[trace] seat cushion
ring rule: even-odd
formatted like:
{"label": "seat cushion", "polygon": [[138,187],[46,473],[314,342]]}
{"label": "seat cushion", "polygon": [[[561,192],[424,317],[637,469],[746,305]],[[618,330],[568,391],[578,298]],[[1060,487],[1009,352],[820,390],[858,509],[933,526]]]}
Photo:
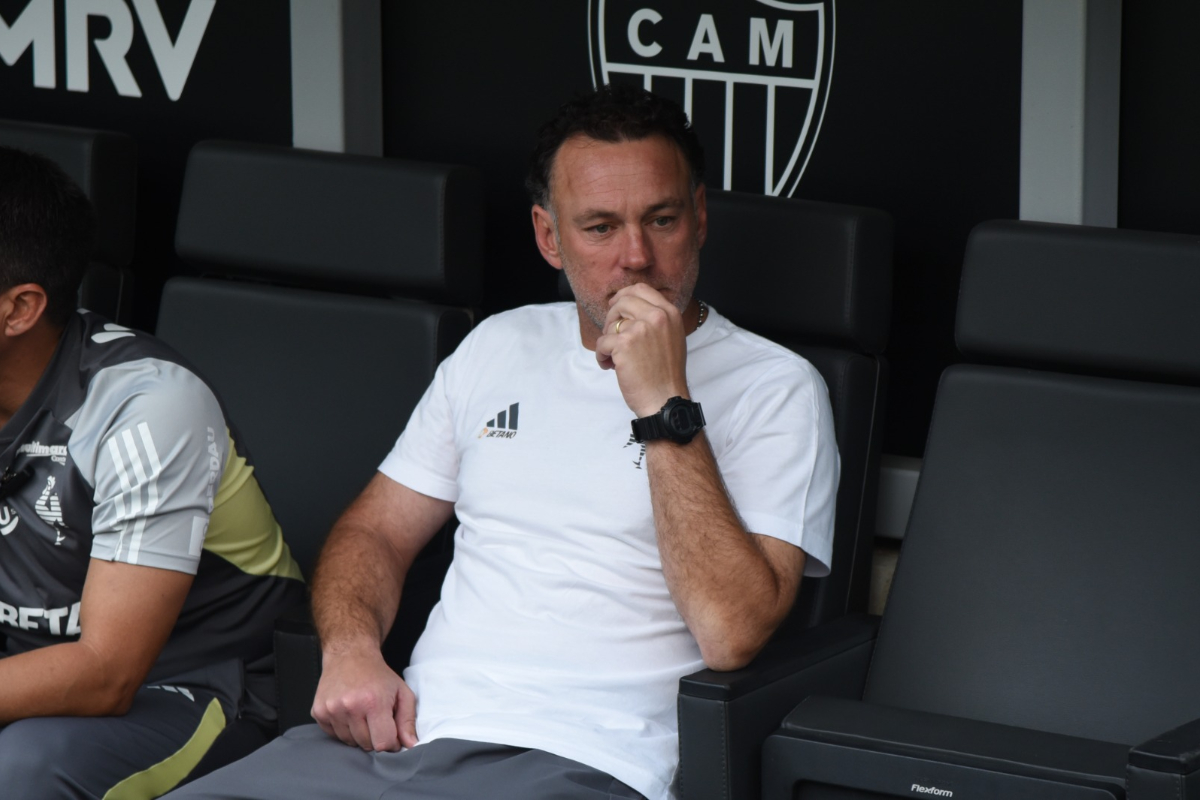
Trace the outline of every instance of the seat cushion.
{"label": "seat cushion", "polygon": [[[809,697],[787,716],[779,732],[770,737],[764,756],[764,780],[777,790],[783,785],[802,784],[798,797],[804,797],[803,784],[835,784],[885,796],[930,797],[1020,797],[1065,800],[1072,798],[1123,798],[1127,747],[1123,745],[829,697]],[[792,792],[763,795],[770,797],[793,797]]]}

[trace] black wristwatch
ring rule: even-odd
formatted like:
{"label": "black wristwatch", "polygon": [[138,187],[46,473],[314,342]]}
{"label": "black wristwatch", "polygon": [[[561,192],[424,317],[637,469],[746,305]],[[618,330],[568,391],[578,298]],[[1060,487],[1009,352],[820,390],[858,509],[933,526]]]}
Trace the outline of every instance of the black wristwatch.
{"label": "black wristwatch", "polygon": [[632,420],[632,430],[635,442],[642,443],[652,440],[667,438],[679,444],[688,444],[705,425],[705,421],[700,404],[677,396],[669,399],[660,411],[653,415]]}

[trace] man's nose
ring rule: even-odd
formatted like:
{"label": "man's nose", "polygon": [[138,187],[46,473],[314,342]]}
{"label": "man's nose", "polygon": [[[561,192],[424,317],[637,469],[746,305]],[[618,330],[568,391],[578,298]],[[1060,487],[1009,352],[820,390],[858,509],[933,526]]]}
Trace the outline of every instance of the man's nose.
{"label": "man's nose", "polygon": [[646,232],[639,226],[630,226],[625,234],[621,255],[621,266],[626,269],[637,270],[644,269],[651,265],[653,261],[652,246]]}

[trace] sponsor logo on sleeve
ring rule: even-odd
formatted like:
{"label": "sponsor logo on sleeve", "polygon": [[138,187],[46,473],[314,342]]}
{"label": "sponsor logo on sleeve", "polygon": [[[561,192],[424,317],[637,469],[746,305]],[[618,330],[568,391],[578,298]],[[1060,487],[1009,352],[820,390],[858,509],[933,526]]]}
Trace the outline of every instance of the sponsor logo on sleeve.
{"label": "sponsor logo on sleeve", "polygon": [[209,471],[205,490],[207,510],[210,516],[214,508],[215,496],[216,489],[221,472],[221,465],[220,452],[217,446],[215,430],[211,427],[206,427],[207,449],[209,461]]}

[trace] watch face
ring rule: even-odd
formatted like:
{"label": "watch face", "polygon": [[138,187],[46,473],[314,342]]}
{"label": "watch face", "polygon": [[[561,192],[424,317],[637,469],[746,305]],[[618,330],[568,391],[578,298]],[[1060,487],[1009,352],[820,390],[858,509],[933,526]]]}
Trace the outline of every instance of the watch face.
{"label": "watch face", "polygon": [[680,404],[669,411],[669,426],[676,431],[687,431],[692,425],[692,418],[690,406]]}

